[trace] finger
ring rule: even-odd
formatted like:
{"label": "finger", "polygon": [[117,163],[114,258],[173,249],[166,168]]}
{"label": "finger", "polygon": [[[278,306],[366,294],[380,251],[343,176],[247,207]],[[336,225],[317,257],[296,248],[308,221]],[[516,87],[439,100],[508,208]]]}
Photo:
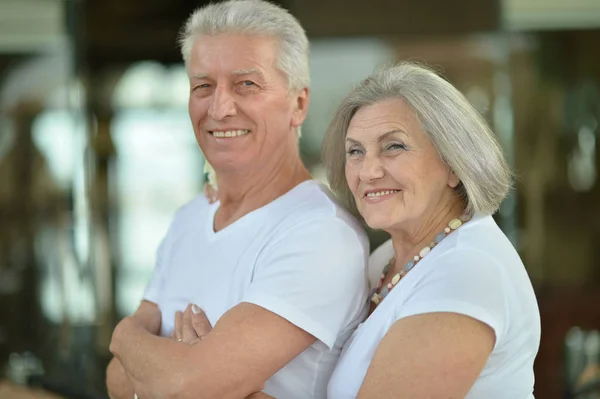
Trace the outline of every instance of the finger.
{"label": "finger", "polygon": [[213,329],[206,315],[201,308],[196,305],[192,305],[192,325],[197,335],[201,338],[207,334]]}
{"label": "finger", "polygon": [[182,335],[183,342],[188,343],[197,338],[199,338],[195,331],[192,325],[192,320],[191,322],[192,316],[191,305],[188,305],[185,310],[183,314]]}
{"label": "finger", "polygon": [[175,314],[175,324],[173,333],[176,340],[181,340],[182,338],[183,317],[183,313],[179,311],[178,310]]}

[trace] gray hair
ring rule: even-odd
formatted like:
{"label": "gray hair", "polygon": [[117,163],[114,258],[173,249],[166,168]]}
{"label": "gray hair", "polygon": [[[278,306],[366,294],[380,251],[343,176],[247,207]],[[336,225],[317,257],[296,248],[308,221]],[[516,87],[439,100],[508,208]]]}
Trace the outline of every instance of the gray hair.
{"label": "gray hair", "polygon": [[392,98],[402,98],[415,113],[422,127],[426,131],[442,159],[452,170],[460,181],[456,189],[463,200],[466,213],[480,212],[492,215],[497,209],[512,187],[512,175],[503,155],[502,149],[486,121],[457,89],[433,71],[420,65],[408,62],[403,62],[394,66],[384,68],[363,81],[343,100],[330,125],[324,139],[323,150],[323,158],[331,188],[350,209],[356,212],[356,205],[345,179],[345,139],[350,122],[359,109]]}
{"label": "gray hair", "polygon": [[277,67],[286,75],[289,89],[299,90],[309,87],[310,82],[309,69],[309,43],[304,30],[296,18],[291,15],[287,10],[263,0],[231,0],[204,6],[194,11],[183,27],[180,35],[179,42],[183,58],[186,64],[189,60],[194,41],[198,36],[236,33],[257,36],[267,36],[277,38],[280,44]]}

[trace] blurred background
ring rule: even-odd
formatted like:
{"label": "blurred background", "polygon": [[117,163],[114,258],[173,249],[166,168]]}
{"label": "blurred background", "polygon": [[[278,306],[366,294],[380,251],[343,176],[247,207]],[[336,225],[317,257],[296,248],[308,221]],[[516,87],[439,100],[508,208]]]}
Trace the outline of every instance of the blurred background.
{"label": "blurred background", "polygon": [[[188,80],[176,46],[177,31],[188,15],[204,1],[197,0],[0,0],[0,399],[54,395],[65,398],[105,398],[104,371],[109,358],[108,345],[115,323],[136,308],[153,268],[155,251],[176,209],[203,190],[203,159],[194,139],[187,112]],[[279,0],[301,21],[311,40],[311,105],[301,141],[302,155],[315,177],[323,177],[319,148],[326,126],[342,96],[379,65],[403,59],[422,61],[438,69],[460,89],[493,126],[518,177],[515,189],[496,217],[523,257],[536,290],[542,318],[542,341],[536,364],[536,398],[600,398],[600,187],[598,175],[600,168],[600,0]],[[386,237],[371,233],[373,247]]]}

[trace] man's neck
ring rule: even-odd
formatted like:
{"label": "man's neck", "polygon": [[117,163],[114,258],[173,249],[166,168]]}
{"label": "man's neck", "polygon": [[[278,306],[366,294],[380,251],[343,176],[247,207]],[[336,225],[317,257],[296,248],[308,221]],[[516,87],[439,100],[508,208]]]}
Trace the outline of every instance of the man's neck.
{"label": "man's neck", "polygon": [[261,171],[248,171],[244,173],[229,173],[217,174],[220,206],[215,216],[213,229],[219,231],[238,220],[245,215],[271,202],[286,193],[299,184],[312,178],[309,174],[296,152],[296,156],[282,157],[280,161],[265,165]]}

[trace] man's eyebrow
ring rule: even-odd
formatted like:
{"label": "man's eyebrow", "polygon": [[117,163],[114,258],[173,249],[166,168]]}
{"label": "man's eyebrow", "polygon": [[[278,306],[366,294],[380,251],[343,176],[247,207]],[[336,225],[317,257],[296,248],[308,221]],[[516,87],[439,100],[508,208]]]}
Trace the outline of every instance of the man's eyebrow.
{"label": "man's eyebrow", "polygon": [[[251,69],[245,69],[233,71],[232,74],[233,76],[237,77],[255,74],[260,76],[262,79],[263,75],[259,70],[253,68]],[[198,79],[196,80],[206,79],[209,77],[208,74],[204,74],[203,73],[199,74],[191,75],[191,79]]]}
{"label": "man's eyebrow", "polygon": [[259,75],[262,79],[263,75],[259,70],[252,68],[250,69],[246,69],[234,71],[232,74],[237,77],[255,74]]}

